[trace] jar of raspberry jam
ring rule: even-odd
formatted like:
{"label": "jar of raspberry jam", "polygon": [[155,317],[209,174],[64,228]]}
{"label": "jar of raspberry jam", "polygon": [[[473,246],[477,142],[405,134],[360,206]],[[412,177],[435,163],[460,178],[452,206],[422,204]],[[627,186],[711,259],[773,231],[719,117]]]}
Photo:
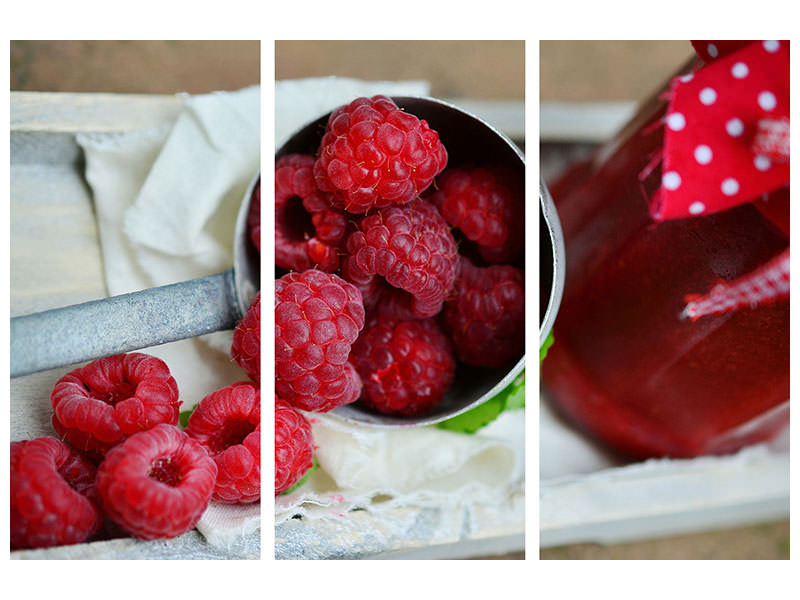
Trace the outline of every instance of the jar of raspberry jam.
{"label": "jar of raspberry jam", "polygon": [[[556,408],[574,424],[613,449],[630,458],[685,457],[733,452],[745,445],[769,439],[789,422],[789,300],[783,299],[692,320],[680,318],[689,294],[707,291],[720,281],[731,281],[754,270],[788,247],[788,220],[782,228],[773,216],[749,202],[711,215],[655,222],[651,216],[648,200],[661,182],[660,168],[642,181],[640,175],[663,148],[666,101],[658,97],[648,101],[612,145],[601,149],[594,160],[577,165],[549,187],[561,220],[566,246],[566,279],[563,299],[553,331],[555,341],[542,365],[543,386]],[[771,201],[772,213],[788,215],[788,188]]]}

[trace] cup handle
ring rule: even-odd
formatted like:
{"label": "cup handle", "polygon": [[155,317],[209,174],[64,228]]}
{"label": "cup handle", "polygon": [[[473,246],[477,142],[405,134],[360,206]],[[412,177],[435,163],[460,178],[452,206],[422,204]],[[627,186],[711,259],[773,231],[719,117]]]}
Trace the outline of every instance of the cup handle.
{"label": "cup handle", "polygon": [[13,318],[10,325],[10,376],[14,377],[170,342],[216,331],[233,328],[242,317],[236,298],[233,269],[220,274]]}

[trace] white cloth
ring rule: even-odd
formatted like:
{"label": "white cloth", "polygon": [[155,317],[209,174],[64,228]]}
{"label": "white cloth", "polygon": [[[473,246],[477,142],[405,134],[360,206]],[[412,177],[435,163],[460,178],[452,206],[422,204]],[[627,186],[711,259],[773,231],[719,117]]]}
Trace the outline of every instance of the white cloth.
{"label": "white cloth", "polygon": [[[242,90],[187,97],[177,120],[158,128],[111,134],[81,134],[77,138],[86,155],[86,176],[93,192],[108,292],[115,295],[219,273],[232,267],[233,234],[238,210],[247,188],[260,167],[260,88],[253,87]],[[229,357],[232,333],[227,331],[150,348],[145,351],[166,361],[179,386],[183,411],[195,405],[208,393],[248,377]],[[259,528],[260,505],[230,506],[212,503],[197,526],[209,542],[222,547]]]}
{"label": "white cloth", "polygon": [[299,514],[308,518],[326,518],[339,516],[352,508],[363,508],[375,513],[401,507],[496,506],[511,503],[513,495],[524,490],[524,410],[506,411],[498,419],[474,434],[462,434],[429,427],[384,430],[352,425],[330,415],[305,413],[311,422],[319,467],[297,491],[275,498],[277,525]]}
{"label": "white cloth", "polygon": [[[474,435],[455,433],[432,427],[385,430],[349,424],[329,414],[305,413],[311,422],[319,467],[296,492],[275,498],[277,525],[296,515],[312,518],[336,518],[353,508],[362,508],[375,513],[401,507],[456,506],[464,508],[487,506],[511,506],[515,494],[524,490],[524,411],[504,412],[499,419]],[[329,78],[276,81],[276,144],[278,148],[297,130],[335,108],[358,97],[380,94],[391,96],[405,95],[418,96],[429,94],[429,83],[421,81],[395,82],[371,82],[331,77]]]}

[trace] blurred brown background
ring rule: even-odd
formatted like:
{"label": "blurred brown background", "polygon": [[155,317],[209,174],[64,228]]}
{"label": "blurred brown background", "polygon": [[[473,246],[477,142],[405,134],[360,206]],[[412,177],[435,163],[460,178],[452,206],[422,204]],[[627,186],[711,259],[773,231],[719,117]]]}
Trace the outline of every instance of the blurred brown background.
{"label": "blurred brown background", "polygon": [[524,99],[525,83],[525,42],[521,41],[276,41],[275,46],[275,79],[291,79],[307,77],[336,75],[371,80],[392,80],[425,79],[431,82],[433,97],[483,99]]}
{"label": "blurred brown background", "polygon": [[233,90],[260,83],[260,41],[113,41],[97,40],[93,41],[10,41],[11,90],[38,91],[132,93],[202,93],[217,90]]}
{"label": "blurred brown background", "polygon": [[630,40],[617,41],[597,40],[581,41],[540,41],[540,95],[542,101],[609,101],[640,100],[654,92],[659,85],[695,53],[688,41],[652,41]]}

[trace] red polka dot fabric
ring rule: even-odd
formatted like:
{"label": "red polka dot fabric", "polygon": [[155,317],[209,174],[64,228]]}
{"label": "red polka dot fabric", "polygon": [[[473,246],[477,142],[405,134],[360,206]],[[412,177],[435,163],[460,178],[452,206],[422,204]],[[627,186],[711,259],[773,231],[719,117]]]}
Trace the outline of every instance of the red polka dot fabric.
{"label": "red polka dot fabric", "polygon": [[671,82],[670,103],[666,114],[661,187],[651,199],[651,214],[656,221],[710,214],[755,200],[789,183],[788,137],[789,117],[789,43],[785,41],[733,42],[700,42],[693,43],[702,57],[711,62],[691,74],[676,78]]}
{"label": "red polka dot fabric", "polygon": [[705,63],[713,62],[716,59],[724,57],[751,44],[753,40],[695,40],[691,42],[698,55],[702,58]]}

